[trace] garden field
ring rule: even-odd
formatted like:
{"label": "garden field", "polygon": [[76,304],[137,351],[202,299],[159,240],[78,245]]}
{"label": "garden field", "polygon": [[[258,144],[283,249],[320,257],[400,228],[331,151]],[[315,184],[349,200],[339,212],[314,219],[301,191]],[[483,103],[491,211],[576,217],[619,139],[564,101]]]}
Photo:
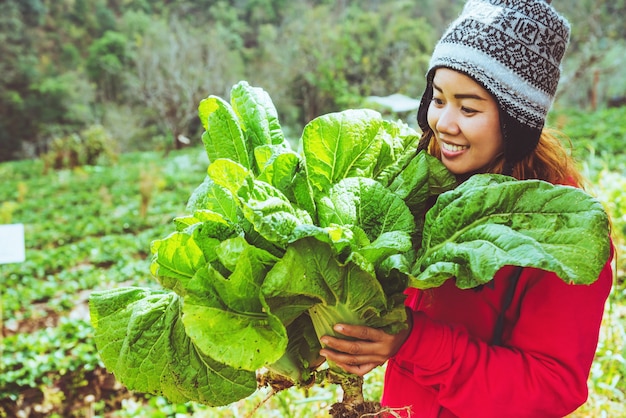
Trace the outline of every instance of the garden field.
{"label": "garden field", "polygon": [[[204,178],[208,161],[202,147],[194,146],[167,154],[160,152],[121,154],[116,161],[61,170],[48,170],[42,159],[0,163],[0,224],[20,223],[25,225],[26,259],[23,263],[0,265],[0,417],[311,417],[325,416],[324,411],[338,398],[337,387],[304,390],[290,389],[266,400],[267,392],[260,390],[250,398],[225,407],[211,408],[196,404],[172,404],[163,398],[126,391],[104,368],[96,352],[89,318],[88,299],[92,290],[131,285],[148,287],[159,286],[150,275],[150,245],[153,240],[163,238],[172,231],[172,218],[185,214],[187,199]],[[588,191],[601,199],[612,218],[614,238],[618,251],[615,286],[608,303],[599,346],[589,381],[590,399],[572,417],[626,417],[626,290],[623,259],[626,230],[626,156],[623,145],[626,140],[626,107],[589,113],[555,113],[551,123],[565,132],[575,145],[574,151],[589,182]],[[365,397],[375,401],[381,394],[382,368],[366,377]]]}

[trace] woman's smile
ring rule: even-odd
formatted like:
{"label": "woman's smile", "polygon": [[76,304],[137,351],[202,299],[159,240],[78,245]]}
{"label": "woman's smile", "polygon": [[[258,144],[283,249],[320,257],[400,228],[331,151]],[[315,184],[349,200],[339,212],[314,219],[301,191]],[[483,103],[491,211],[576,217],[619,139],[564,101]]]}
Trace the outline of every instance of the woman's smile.
{"label": "woman's smile", "polygon": [[465,146],[459,145],[454,144],[440,140],[440,145],[442,153],[443,155],[444,153],[447,158],[452,158],[457,155],[461,153],[469,148],[469,146]]}

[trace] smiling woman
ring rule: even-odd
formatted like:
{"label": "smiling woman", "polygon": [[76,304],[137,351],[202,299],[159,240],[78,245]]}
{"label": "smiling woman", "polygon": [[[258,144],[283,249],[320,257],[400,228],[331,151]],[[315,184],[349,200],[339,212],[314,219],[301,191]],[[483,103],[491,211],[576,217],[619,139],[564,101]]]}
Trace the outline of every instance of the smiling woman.
{"label": "smiling woman", "polygon": [[[426,216],[422,245],[418,252],[419,268],[413,269],[415,289],[406,290],[409,311],[408,332],[389,334],[381,330],[344,323],[334,329],[351,340],[326,336],[321,354],[349,372],[361,375],[387,362],[382,405],[398,409],[398,416],[439,418],[468,417],[564,417],[587,400],[587,380],[597,344],[604,307],[612,282],[610,240],[607,228],[599,224],[591,228],[607,248],[591,250],[590,259],[601,263],[590,286],[581,286],[563,278],[567,271],[550,269],[547,262],[537,263],[526,237],[566,236],[565,223],[556,219],[571,210],[581,213],[577,198],[561,206],[542,192],[528,199],[523,196],[525,187],[554,184],[580,185],[581,177],[560,141],[543,129],[560,77],[560,65],[569,37],[569,23],[543,0],[468,0],[459,18],[452,23],[434,49],[417,118],[423,132],[418,149],[426,149],[448,168],[461,184],[453,191],[440,195]],[[476,206],[489,207],[497,202],[514,205],[516,215],[506,219],[488,209],[484,222],[470,214]],[[486,174],[496,175],[505,187],[488,194],[476,193]],[[465,279],[480,270],[493,281],[478,287]],[[539,220],[530,213],[526,204],[549,208],[549,217]],[[426,272],[434,272],[441,285],[432,289],[419,278]],[[450,235],[464,243],[452,249],[441,238]],[[508,226],[518,223],[521,240],[507,234]],[[586,241],[587,233],[573,232],[567,242]],[[521,258],[503,260],[503,247]],[[455,206],[449,197],[463,197],[463,205]],[[430,255],[448,253],[443,262]],[[464,218],[477,228],[469,233]],[[434,216],[440,210],[446,220]],[[453,268],[460,259],[468,262]]]}

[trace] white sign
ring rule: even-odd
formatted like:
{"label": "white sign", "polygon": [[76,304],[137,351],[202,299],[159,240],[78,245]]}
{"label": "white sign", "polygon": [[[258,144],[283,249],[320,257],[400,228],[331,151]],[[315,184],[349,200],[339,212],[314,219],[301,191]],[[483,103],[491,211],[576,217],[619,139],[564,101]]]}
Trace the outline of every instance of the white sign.
{"label": "white sign", "polygon": [[18,263],[25,262],[24,224],[10,224],[8,225],[0,225],[0,264]]}

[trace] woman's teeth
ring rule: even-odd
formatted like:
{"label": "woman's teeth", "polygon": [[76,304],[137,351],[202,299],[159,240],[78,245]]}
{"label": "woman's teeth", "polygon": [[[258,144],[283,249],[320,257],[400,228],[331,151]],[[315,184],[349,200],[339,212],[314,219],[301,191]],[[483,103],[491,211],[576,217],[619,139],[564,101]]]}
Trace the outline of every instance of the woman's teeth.
{"label": "woman's teeth", "polygon": [[461,151],[469,147],[465,146],[462,146],[443,142],[441,144],[442,148],[443,148],[448,151],[455,152]]}

